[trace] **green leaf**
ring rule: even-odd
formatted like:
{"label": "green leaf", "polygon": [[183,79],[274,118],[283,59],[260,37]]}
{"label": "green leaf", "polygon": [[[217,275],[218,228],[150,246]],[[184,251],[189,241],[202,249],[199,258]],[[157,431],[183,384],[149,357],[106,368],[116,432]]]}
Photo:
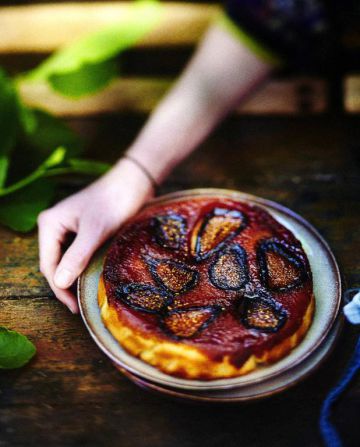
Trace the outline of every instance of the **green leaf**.
{"label": "green leaf", "polygon": [[89,95],[96,92],[105,87],[115,78],[118,73],[117,65],[115,60],[110,60],[95,64],[85,64],[76,71],[69,73],[52,75],[49,79],[53,89],[62,94],[74,98],[78,98],[85,95]]}
{"label": "green leaf", "polygon": [[22,367],[24,365],[34,356],[36,349],[32,342],[25,336],[15,331],[9,330],[3,327],[0,327],[0,369],[10,369]]}
{"label": "green leaf", "polygon": [[49,206],[54,197],[55,187],[52,181],[45,179],[38,179],[25,188],[20,189],[13,193],[0,198],[0,223],[16,231],[23,232],[31,231],[36,225],[38,214]]}
{"label": "green leaf", "polygon": [[40,172],[40,170],[44,170],[44,171],[61,163],[64,161],[66,153],[66,149],[62,147],[59,147],[50,155],[38,169]]}
{"label": "green leaf", "polygon": [[23,128],[23,134],[24,143],[35,148],[40,156],[48,156],[51,151],[60,146],[67,147],[67,156],[78,156],[82,151],[83,145],[80,139],[64,122],[57,118],[42,110],[26,108],[24,105],[21,109],[21,120]]}
{"label": "green leaf", "polygon": [[4,185],[6,180],[9,163],[9,155],[15,144],[19,121],[18,102],[17,96],[11,80],[6,75],[4,71],[0,68],[0,188]]}
{"label": "green leaf", "polygon": [[21,124],[23,132],[26,134],[30,134],[34,133],[35,130],[38,125],[37,120],[35,114],[35,110],[27,107],[20,101],[19,102],[20,107],[19,110],[20,124]]}
{"label": "green leaf", "polygon": [[9,156],[6,154],[1,154],[0,152],[0,188],[5,183],[7,175],[9,164]]}
{"label": "green leaf", "polygon": [[19,190],[32,183],[36,180],[44,176],[45,173],[50,169],[63,163],[65,159],[66,153],[66,149],[62,147],[59,147],[35,170],[27,176],[23,178],[17,182],[9,186],[0,189],[0,197],[5,196]]}
{"label": "green leaf", "polygon": [[[50,83],[54,89],[58,89],[61,93],[72,94],[76,97],[94,92],[104,87],[113,77],[115,73],[114,66],[110,61],[121,52],[132,46],[154,27],[161,15],[162,7],[158,2],[148,0],[134,2],[133,6],[127,13],[122,15],[117,22],[97,32],[88,35],[67,47],[56,52],[36,68],[25,75],[20,81],[45,81]],[[83,75],[87,79],[81,86]]]}

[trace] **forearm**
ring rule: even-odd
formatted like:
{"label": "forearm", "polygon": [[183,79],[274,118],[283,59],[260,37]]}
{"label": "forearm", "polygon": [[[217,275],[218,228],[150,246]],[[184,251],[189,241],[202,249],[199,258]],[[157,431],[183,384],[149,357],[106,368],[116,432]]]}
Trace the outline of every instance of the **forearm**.
{"label": "forearm", "polygon": [[206,137],[219,121],[260,83],[267,77],[272,70],[271,66],[259,59],[237,40],[234,36],[224,29],[214,25],[207,33],[194,56],[177,82],[156,109],[130,148],[129,153],[147,167],[155,179],[159,182]]}

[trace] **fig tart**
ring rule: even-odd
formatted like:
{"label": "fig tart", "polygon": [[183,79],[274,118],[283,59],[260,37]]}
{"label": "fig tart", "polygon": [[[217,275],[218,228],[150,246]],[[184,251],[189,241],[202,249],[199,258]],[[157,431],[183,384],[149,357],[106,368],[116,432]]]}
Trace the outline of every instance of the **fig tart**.
{"label": "fig tart", "polygon": [[247,203],[224,198],[200,197],[172,201],[149,206],[121,228],[107,251],[98,290],[98,299],[104,324],[125,350],[165,373],[187,379],[207,380],[234,377],[248,373],[261,365],[274,362],[285,356],[300,343],[311,324],[315,305],[311,271],[307,257],[300,243],[293,234],[264,209]]}

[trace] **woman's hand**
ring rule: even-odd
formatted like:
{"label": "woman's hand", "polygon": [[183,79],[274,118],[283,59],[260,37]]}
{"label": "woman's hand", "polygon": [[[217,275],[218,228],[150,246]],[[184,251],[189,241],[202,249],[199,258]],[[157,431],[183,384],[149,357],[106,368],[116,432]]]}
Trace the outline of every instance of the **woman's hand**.
{"label": "woman's hand", "polygon": [[[39,240],[40,270],[46,278],[56,297],[62,302],[74,313],[78,312],[77,300],[69,288],[84,270],[93,254],[124,222],[138,211],[146,200],[150,198],[153,192],[153,188],[149,180],[139,168],[132,161],[124,158],[105,175],[84,189],[60,202],[53,207],[42,212],[38,217]],[[75,238],[63,255],[63,245],[70,234],[76,234]]]}

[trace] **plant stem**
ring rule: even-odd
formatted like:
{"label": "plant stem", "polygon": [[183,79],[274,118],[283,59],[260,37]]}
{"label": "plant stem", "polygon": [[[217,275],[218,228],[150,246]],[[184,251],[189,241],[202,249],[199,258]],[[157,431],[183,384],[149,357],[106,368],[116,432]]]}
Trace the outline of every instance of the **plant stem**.
{"label": "plant stem", "polygon": [[28,185],[41,177],[50,177],[59,175],[76,174],[99,176],[105,173],[110,168],[110,164],[90,160],[76,159],[70,159],[66,162],[70,165],[61,167],[49,168],[47,161],[46,161],[36,169],[33,173],[13,184],[5,188],[0,188],[0,197],[10,194]]}

